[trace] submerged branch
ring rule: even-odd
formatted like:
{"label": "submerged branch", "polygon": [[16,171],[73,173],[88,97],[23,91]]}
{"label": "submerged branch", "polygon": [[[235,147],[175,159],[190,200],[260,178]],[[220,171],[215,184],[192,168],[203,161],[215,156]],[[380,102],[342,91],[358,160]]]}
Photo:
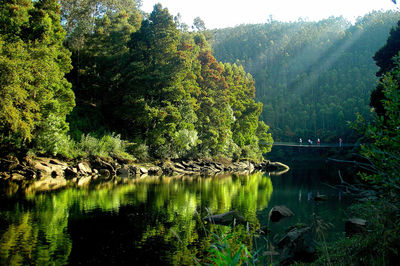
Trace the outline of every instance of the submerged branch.
{"label": "submerged branch", "polygon": [[326,159],[332,161],[336,162],[345,163],[351,163],[358,166],[371,167],[374,169],[376,169],[374,165],[372,164],[363,163],[356,161],[342,160],[330,158]]}

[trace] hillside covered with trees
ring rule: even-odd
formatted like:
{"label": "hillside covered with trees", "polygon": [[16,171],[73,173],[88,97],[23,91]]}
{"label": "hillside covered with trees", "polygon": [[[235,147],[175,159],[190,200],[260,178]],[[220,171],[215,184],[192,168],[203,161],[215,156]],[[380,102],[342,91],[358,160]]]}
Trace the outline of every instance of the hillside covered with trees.
{"label": "hillside covered with trees", "polygon": [[272,20],[265,24],[251,25],[243,25],[232,28],[213,31],[213,50],[217,60],[244,65],[245,70],[252,74],[256,83],[256,99],[263,103],[262,120],[270,126],[275,140],[286,141],[296,141],[300,138],[320,138],[324,142],[336,142],[339,137],[353,143],[357,138],[348,126],[348,121],[354,121],[358,112],[368,119],[370,115],[370,94],[377,84],[378,79],[375,75],[378,69],[372,57],[385,43],[391,28],[397,24],[399,12],[389,11],[387,12],[374,12],[360,18],[353,24],[343,18],[330,18],[317,22],[301,21],[286,23]]}
{"label": "hillside covered with trees", "polygon": [[213,31],[205,30],[204,23],[198,18],[194,21],[196,31],[191,31],[159,4],[150,15],[140,11],[140,1],[103,0],[99,1],[63,1],[59,7],[56,1],[10,1],[1,7],[1,64],[4,69],[1,74],[1,106],[0,142],[4,151],[20,150],[72,157],[81,156],[100,146],[105,148],[97,153],[126,152],[138,158],[214,157],[219,156],[234,158],[261,158],[261,154],[269,151],[272,140],[268,124],[276,140],[294,141],[300,138],[321,138],[323,142],[331,142],[341,137],[348,141],[355,141],[354,132],[348,128],[347,121],[354,121],[357,112],[367,118],[370,113],[370,94],[378,82],[374,74],[377,70],[372,57],[385,42],[390,29],[397,22],[398,12],[375,12],[358,19],[354,26],[342,18],[331,18],[317,22],[300,21],[287,23],[272,20],[265,24],[241,26]]}
{"label": "hillside covered with trees", "polygon": [[214,157],[262,159],[262,154],[270,150],[272,138],[267,125],[259,119],[263,106],[255,101],[255,90],[253,77],[245,72],[242,66],[217,62],[202,32],[188,32],[160,5],[155,5],[151,14],[146,14],[139,10],[140,2],[107,0],[99,1],[62,1],[60,7],[57,0],[25,1],[5,1],[0,7],[0,63],[1,67],[0,88],[0,142],[2,152],[28,150],[43,154],[61,155],[67,157],[85,156],[100,148],[99,153],[118,152],[142,159],[155,158]]}

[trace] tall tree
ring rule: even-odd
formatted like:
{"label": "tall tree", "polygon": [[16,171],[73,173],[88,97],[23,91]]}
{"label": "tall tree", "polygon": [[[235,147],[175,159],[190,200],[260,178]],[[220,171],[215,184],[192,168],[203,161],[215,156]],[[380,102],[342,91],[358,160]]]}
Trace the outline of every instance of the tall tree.
{"label": "tall tree", "polygon": [[182,36],[169,12],[158,3],[148,18],[143,21],[140,30],[131,35],[131,40],[128,45],[130,50],[129,55],[129,62],[123,74],[124,78],[124,83],[119,92],[116,101],[121,103],[115,113],[124,123],[124,129],[132,137],[136,137],[148,143],[154,152],[161,156],[169,151],[174,132],[179,131],[184,125],[180,108],[190,95],[183,85],[183,81],[190,69],[186,63],[184,54],[180,49],[180,41]]}
{"label": "tall tree", "polygon": [[72,82],[74,91],[77,97],[77,106],[69,118],[71,122],[71,135],[76,139],[80,139],[82,133],[91,133],[97,135],[104,133],[104,131],[111,130],[109,121],[113,121],[109,110],[112,110],[115,103],[112,100],[117,89],[121,86],[122,78],[121,74],[124,70],[127,63],[129,49],[127,44],[130,39],[130,35],[138,29],[140,24],[136,15],[122,11],[119,13],[111,13],[97,19],[95,25],[94,32],[86,36],[84,46],[79,50],[74,50],[72,56],[74,68],[67,78]]}
{"label": "tall tree", "polygon": [[205,23],[200,17],[196,17],[193,22],[193,24],[194,28],[198,31],[205,31],[206,29]]}
{"label": "tall tree", "polygon": [[[263,146],[263,152],[268,152],[273,142],[267,126],[259,121],[259,118],[263,109],[262,103],[256,102],[255,99],[255,82],[252,76],[244,71],[243,66],[232,65],[227,62],[224,66],[224,75],[229,87],[229,103],[232,108],[234,115],[234,122],[232,126],[233,138],[234,142],[242,149],[242,157],[259,157],[260,150],[259,145]],[[252,155],[249,153],[255,153]]]}
{"label": "tall tree", "polygon": [[[75,103],[71,86],[64,77],[65,73],[69,72],[71,68],[70,53],[63,45],[65,33],[60,24],[60,9],[56,0],[27,1],[23,0],[14,1],[2,1],[0,8],[0,96],[0,142],[11,140],[14,145],[18,145],[37,137],[36,145],[42,146],[47,144],[40,141],[40,136],[47,134],[56,137],[53,133],[64,134],[68,129],[65,119],[66,115],[71,111]],[[48,145],[48,150],[56,147]],[[52,128],[48,125],[52,121]]]}
{"label": "tall tree", "polygon": [[[375,74],[379,77],[381,77],[386,73],[390,71],[394,67],[395,63],[394,60],[395,56],[399,55],[400,47],[400,20],[397,24],[397,26],[392,29],[388,38],[385,45],[381,49],[377,51],[373,58],[380,70]],[[385,110],[382,102],[385,98],[383,91],[383,86],[381,82],[373,92],[372,92],[370,100],[370,105],[374,107],[377,114],[382,116],[385,112]]]}
{"label": "tall tree", "polygon": [[61,3],[61,18],[68,37],[67,39],[68,47],[78,50],[84,46],[85,39],[87,35],[93,33],[95,29],[96,20],[103,17],[106,14],[113,14],[123,12],[130,14],[134,14],[139,17],[138,8],[141,4],[141,0],[62,0]]}
{"label": "tall tree", "polygon": [[73,85],[73,89],[77,97],[77,106],[68,119],[71,123],[71,136],[75,139],[80,139],[82,133],[91,133],[98,136],[111,128],[104,115],[110,117],[109,112],[102,110],[107,108],[110,101],[109,95],[113,95],[113,88],[120,86],[122,68],[126,65],[127,43],[130,38],[130,34],[138,29],[142,20],[142,15],[138,9],[142,1],[126,0],[66,0],[61,2],[62,25],[67,32],[66,46],[72,51],[72,57],[73,71],[66,77]]}
{"label": "tall tree", "polygon": [[223,67],[213,56],[210,51],[204,51],[199,54],[199,60],[201,64],[201,73],[197,81],[201,89],[200,95],[198,96],[198,100],[200,107],[197,113],[199,118],[199,122],[196,127],[199,133],[202,143],[201,145],[203,154],[208,154],[215,155],[219,153],[224,153],[224,150],[228,142],[232,135],[231,129],[231,125],[233,122],[233,112],[228,102],[228,86],[223,75]]}
{"label": "tall tree", "polygon": [[[147,15],[138,29],[134,15],[126,12],[108,13],[96,19],[93,33],[86,34],[84,45],[74,53],[74,59],[80,58],[80,62],[70,76],[78,98],[78,105],[70,119],[75,137],[94,131],[100,134],[106,130],[115,131],[136,143],[149,147],[150,155],[158,157],[174,157],[212,155],[260,158],[259,140],[264,138],[264,143],[272,142],[266,125],[257,121],[263,106],[254,101],[255,90],[253,78],[244,72],[243,67],[224,66],[215,59],[203,33],[182,31],[167,10],[156,4],[151,14]],[[225,68],[234,70],[225,73]],[[268,150],[264,144],[263,150]]]}

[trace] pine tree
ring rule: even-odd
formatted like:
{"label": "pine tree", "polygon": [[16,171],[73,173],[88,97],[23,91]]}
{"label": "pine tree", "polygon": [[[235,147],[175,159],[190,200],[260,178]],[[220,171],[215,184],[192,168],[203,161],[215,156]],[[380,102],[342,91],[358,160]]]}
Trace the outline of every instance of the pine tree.
{"label": "pine tree", "polygon": [[229,142],[232,136],[231,125],[233,122],[233,112],[231,107],[228,102],[228,86],[223,75],[223,66],[219,64],[209,50],[205,50],[199,54],[198,60],[200,61],[201,67],[201,71],[197,81],[201,90],[198,98],[198,102],[200,107],[197,112],[199,123],[195,126],[199,133],[200,139],[202,142],[200,151],[206,155],[210,154],[212,155],[223,154],[226,146]]}
{"label": "pine tree", "polygon": [[116,96],[116,102],[121,102],[114,115],[124,122],[124,130],[132,137],[136,137],[148,144],[153,152],[159,156],[164,156],[171,153],[171,144],[176,132],[186,127],[185,123],[182,119],[181,106],[189,103],[190,93],[188,89],[184,87],[184,80],[190,70],[190,66],[186,62],[185,52],[181,50],[181,34],[168,10],[157,4],[148,19],[143,20],[140,30],[131,35],[131,40],[128,45],[130,50],[128,65],[123,73],[124,82]]}
{"label": "pine tree", "polygon": [[74,51],[84,48],[86,41],[87,43],[86,37],[90,36],[95,30],[97,19],[101,19],[105,14],[110,15],[114,15],[123,12],[127,13],[130,16],[135,16],[137,21],[141,16],[137,10],[141,3],[141,0],[60,0],[61,8],[61,16],[63,24],[68,36],[67,41],[68,48]]}

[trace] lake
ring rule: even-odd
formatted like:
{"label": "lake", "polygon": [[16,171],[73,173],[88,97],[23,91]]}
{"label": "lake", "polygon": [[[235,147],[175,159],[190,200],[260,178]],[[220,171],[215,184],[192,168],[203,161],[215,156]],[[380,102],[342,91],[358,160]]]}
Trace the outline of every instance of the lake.
{"label": "lake", "polygon": [[[275,246],[287,227],[299,223],[311,224],[317,219],[331,228],[323,235],[327,241],[344,232],[344,221],[347,217],[345,210],[351,201],[326,184],[338,182],[336,168],[322,161],[288,163],[292,170],[281,175],[257,173],[248,176],[230,175],[211,177],[148,177],[135,180],[126,180],[124,185],[116,185],[109,183],[100,184],[84,189],[73,188],[51,193],[19,195],[1,195],[0,220],[0,265],[53,264],[57,265],[70,264],[132,264],[151,265],[156,264],[191,265],[197,262],[202,264],[210,262],[210,245],[225,236],[231,235],[227,242],[233,249],[244,243],[249,249],[254,251],[264,246]],[[209,213],[217,214],[226,212],[231,210],[236,210],[242,213],[248,224],[231,227],[206,223],[202,219]],[[285,205],[294,212],[295,216],[276,223],[268,222],[268,213],[274,205]],[[268,225],[272,232],[266,236],[257,236],[257,229]],[[328,195],[328,201],[316,202],[312,199],[317,193]]]}

